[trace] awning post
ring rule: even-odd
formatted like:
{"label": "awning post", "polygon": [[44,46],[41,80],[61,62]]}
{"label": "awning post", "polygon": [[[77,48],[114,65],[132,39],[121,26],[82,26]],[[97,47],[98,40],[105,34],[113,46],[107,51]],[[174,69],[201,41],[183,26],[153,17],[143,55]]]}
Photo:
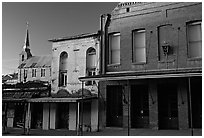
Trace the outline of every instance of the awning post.
{"label": "awning post", "polygon": [[4,110],[5,112],[3,120],[3,133],[6,133],[4,134],[8,133],[7,128],[7,108],[8,106],[6,102],[5,101]]}
{"label": "awning post", "polygon": [[189,99],[189,111],[190,109],[189,113],[190,111],[190,115],[191,129],[191,134],[193,137],[193,125],[192,112],[192,105],[191,92],[191,80],[189,76],[188,79],[188,85]]}
{"label": "awning post", "polygon": [[83,104],[84,100],[83,102],[84,98],[83,100],[84,96],[84,81],[82,81],[82,95],[81,108],[82,111],[81,116],[82,116],[81,121],[81,130],[80,128],[81,132],[81,136],[83,136],[83,110],[84,112],[83,106],[84,102]]}
{"label": "awning post", "polygon": [[129,111],[130,113],[130,90],[129,86],[130,88],[129,81],[128,79],[127,81],[127,88],[128,92],[127,90],[128,96],[128,136],[130,136],[130,116],[129,118],[130,114]]}
{"label": "awning post", "polygon": [[24,124],[23,129],[24,127],[24,133],[22,134],[26,134],[26,125],[25,127],[26,123],[26,110],[27,104],[28,103],[24,102],[24,111],[23,116]]}
{"label": "awning post", "polygon": [[80,102],[78,100],[77,105],[77,129],[76,127],[77,132],[77,136],[78,136],[81,134],[79,133],[80,129]]}
{"label": "awning post", "polygon": [[29,135],[30,125],[30,104],[32,103],[28,102],[27,113],[27,123],[26,134]]}

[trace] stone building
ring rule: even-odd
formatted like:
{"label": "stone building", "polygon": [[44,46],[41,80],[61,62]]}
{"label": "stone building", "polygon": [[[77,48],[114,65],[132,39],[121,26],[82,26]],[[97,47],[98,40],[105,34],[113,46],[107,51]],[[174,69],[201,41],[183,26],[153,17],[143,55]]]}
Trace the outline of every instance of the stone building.
{"label": "stone building", "polygon": [[107,127],[140,128],[165,129],[177,129],[202,128],[202,51],[202,28],[202,3],[194,2],[189,3],[175,2],[156,3],[152,2],[127,2],[123,3],[119,3],[117,7],[112,11],[111,15],[101,15],[101,31],[103,35],[101,37],[101,51],[100,56],[101,74],[89,77],[83,77],[79,78],[82,82],[85,81],[99,80],[100,99],[99,118],[99,124],[101,128]]}
{"label": "stone building", "polygon": [[[52,78],[51,89],[52,101],[53,101],[50,105],[50,129],[65,128],[71,130],[75,130],[79,127],[83,128],[83,130],[92,131],[96,131],[98,126],[98,103],[97,99],[98,87],[98,83],[94,81],[87,81],[86,83],[82,83],[77,79],[81,76],[90,76],[98,74],[99,66],[99,37],[98,33],[94,33],[90,34],[82,34],[74,36],[55,39],[49,40],[52,44]],[[79,100],[83,98],[83,103]]]}

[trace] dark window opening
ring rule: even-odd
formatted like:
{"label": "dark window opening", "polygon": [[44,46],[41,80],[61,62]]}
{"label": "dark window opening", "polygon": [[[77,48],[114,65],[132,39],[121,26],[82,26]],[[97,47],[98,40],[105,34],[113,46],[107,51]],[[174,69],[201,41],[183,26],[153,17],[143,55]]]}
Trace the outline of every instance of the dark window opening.
{"label": "dark window opening", "polygon": [[130,8],[126,8],[126,12],[130,12]]}

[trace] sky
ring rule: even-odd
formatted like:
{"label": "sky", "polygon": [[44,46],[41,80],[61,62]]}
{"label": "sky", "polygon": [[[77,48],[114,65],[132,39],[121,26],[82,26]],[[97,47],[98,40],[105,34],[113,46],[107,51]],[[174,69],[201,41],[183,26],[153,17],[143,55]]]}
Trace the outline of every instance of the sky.
{"label": "sky", "polygon": [[24,44],[26,32],[26,22],[29,22],[29,31],[30,45],[32,56],[51,55],[52,43],[47,41],[50,39],[71,36],[84,33],[93,33],[97,32],[100,28],[100,14],[110,13],[117,6],[118,2],[63,2],[13,2],[2,2],[2,74],[12,73],[17,71],[19,55],[21,52]]}

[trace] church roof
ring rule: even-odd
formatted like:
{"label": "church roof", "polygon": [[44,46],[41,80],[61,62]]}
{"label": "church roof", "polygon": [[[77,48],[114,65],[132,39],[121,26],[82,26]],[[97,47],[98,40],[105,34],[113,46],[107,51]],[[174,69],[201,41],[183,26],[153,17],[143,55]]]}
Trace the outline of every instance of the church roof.
{"label": "church roof", "polygon": [[52,57],[50,56],[33,56],[23,62],[22,63],[18,68],[32,68],[47,67],[51,67],[51,63]]}

